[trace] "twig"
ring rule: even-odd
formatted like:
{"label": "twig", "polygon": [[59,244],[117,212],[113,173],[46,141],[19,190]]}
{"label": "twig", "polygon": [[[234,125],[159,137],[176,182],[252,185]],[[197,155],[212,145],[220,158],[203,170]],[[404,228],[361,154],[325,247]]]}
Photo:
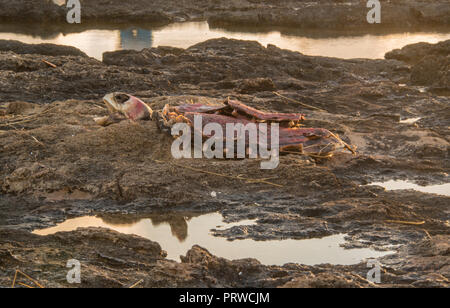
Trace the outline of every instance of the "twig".
{"label": "twig", "polygon": [[344,147],[350,151],[354,155],[356,155],[356,146],[351,146],[345,142],[339,137],[330,131],[331,136],[333,136],[335,138],[344,145]]}
{"label": "twig", "polygon": [[25,133],[29,135],[29,136],[39,144],[43,146],[45,145],[35,137],[25,132],[23,133]]}
{"label": "twig", "polygon": [[376,287],[377,285],[373,282],[372,282],[358,274],[354,273],[353,275],[365,282],[372,286]]}
{"label": "twig", "polygon": [[408,221],[391,220],[386,220],[387,223],[405,224],[408,225],[421,225],[425,224],[425,221],[416,222]]}
{"label": "twig", "polygon": [[36,117],[40,116],[56,108],[58,106],[53,106],[39,113],[28,116],[22,117],[21,118],[16,120],[8,121],[1,123],[0,122],[0,126],[4,126],[10,124],[18,124],[28,122],[35,118]]}
{"label": "twig", "polygon": [[432,239],[431,235],[430,234],[426,229],[422,229],[430,240]]}
{"label": "twig", "polygon": [[286,97],[275,91],[271,93],[273,93],[278,96],[285,99],[290,101],[301,105],[307,108],[308,108],[323,112],[328,112],[328,111],[303,103],[294,99]]}
{"label": "twig", "polygon": [[129,287],[130,288],[134,288],[140,284],[145,280],[142,279],[138,281],[134,284]]}
{"label": "twig", "polygon": [[40,283],[26,274],[20,271],[18,272],[20,273],[25,277],[35,284],[40,288],[44,288]]}
{"label": "twig", "polygon": [[306,152],[299,152],[284,150],[280,150],[280,153],[285,154],[292,154],[301,156],[305,156],[317,158],[321,158],[324,159],[333,157],[333,155],[334,154],[330,153],[326,155],[318,155]]}
{"label": "twig", "polygon": [[[309,105],[293,99],[286,97],[275,91],[271,93],[273,93],[278,96],[290,101],[297,103],[304,106],[308,108],[310,108],[323,112],[328,112],[328,111]],[[331,132],[330,133],[331,135],[344,145],[344,147],[354,154],[355,156],[356,152],[356,148],[355,146],[351,146],[345,142],[340,138],[336,135]]]}
{"label": "twig", "polygon": [[[12,286],[12,288],[14,288],[16,281],[17,278],[17,274],[21,274],[22,275],[26,278],[32,282],[37,286],[40,288],[44,288],[41,284],[26,274],[21,271],[17,269],[15,275],[14,280]],[[18,282],[18,284],[23,284],[19,282]]]}
{"label": "twig", "polygon": [[57,65],[54,64],[48,61],[44,60],[42,60],[42,62],[53,68],[57,68]]}
{"label": "twig", "polygon": [[34,289],[34,287],[33,287],[21,282],[18,282],[18,284],[26,287],[32,289]]}
{"label": "twig", "polygon": [[98,108],[103,109],[107,109],[107,107],[103,105],[93,102],[92,105]]}
{"label": "twig", "polygon": [[17,131],[26,135],[30,137],[36,142],[40,145],[43,146],[45,146],[44,143],[43,143],[40,141],[38,139],[27,132],[23,130],[20,130],[13,126],[12,124],[6,123],[6,125],[11,127]]}
{"label": "twig", "polygon": [[14,288],[16,282],[18,271],[17,269],[15,272],[15,273],[13,281],[11,288]]}
{"label": "twig", "polygon": [[217,176],[233,179],[243,180],[250,183],[261,183],[274,186],[277,187],[283,187],[283,185],[278,184],[270,182],[265,179],[253,179],[245,178],[239,175],[240,176],[232,176],[204,170],[191,167],[178,164],[170,162],[155,160],[155,162],[160,163],[168,163],[179,167],[188,169],[194,171]]}

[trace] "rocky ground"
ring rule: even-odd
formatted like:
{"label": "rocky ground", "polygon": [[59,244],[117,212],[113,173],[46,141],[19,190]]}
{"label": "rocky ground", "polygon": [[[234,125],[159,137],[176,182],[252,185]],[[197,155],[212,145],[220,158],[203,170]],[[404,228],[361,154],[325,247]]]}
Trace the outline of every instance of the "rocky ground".
{"label": "rocky ground", "polygon": [[[416,44],[388,53],[385,60],[343,59],[306,56],[270,45],[266,48],[255,42],[215,39],[184,49],[166,47],[105,53],[102,62],[88,57],[74,48],[50,45],[34,46],[8,41],[0,42],[0,286],[9,286],[17,267],[47,286],[67,287],[65,262],[71,258],[79,259],[85,268],[82,286],[122,287],[144,278],[143,286],[211,286],[262,287],[333,286],[376,287],[365,279],[367,268],[365,263],[352,266],[308,266],[289,264],[281,267],[261,265],[257,260],[230,261],[213,256],[200,247],[193,247],[179,263],[167,260],[159,245],[148,240],[101,229],[86,229],[43,237],[32,235],[28,231],[53,225],[70,217],[97,214],[130,214],[149,215],[153,213],[188,212],[199,214],[218,211],[230,222],[256,218],[258,224],[215,231],[215,235],[234,240],[247,238],[260,240],[313,238],[340,233],[348,234],[346,248],[369,247],[379,250],[392,250],[393,244],[397,252],[381,259],[384,270],[381,286],[409,286],[448,287],[450,274],[449,257],[449,197],[410,191],[386,191],[380,187],[365,184],[392,179],[407,179],[423,185],[448,183],[449,161],[450,82],[448,78],[449,40],[435,45]],[[156,110],[169,103],[197,102],[219,104],[230,95],[257,109],[281,112],[303,112],[307,114],[305,125],[327,128],[358,148],[357,154],[341,153],[328,160],[319,160],[293,155],[282,156],[279,168],[269,171],[260,169],[258,160],[174,160],[170,153],[171,138],[158,131],[154,122],[124,122],[104,128],[96,125],[92,118],[108,114],[101,100],[105,93],[121,90],[138,96]],[[413,124],[400,123],[400,119],[421,117]],[[322,110],[308,110],[303,102]],[[268,183],[257,181],[269,177]]]}
{"label": "rocky ground", "polygon": [[[182,259],[181,263],[165,259],[159,244],[134,236],[128,236],[104,229],[80,229],[75,232],[57,234],[43,238],[21,231],[1,230],[1,268],[20,268],[28,274],[39,278],[39,283],[46,287],[72,287],[66,281],[67,270],[66,259],[76,257],[82,264],[82,287],[130,287],[139,281],[139,287],[319,287],[375,287],[364,278],[367,272],[367,265],[341,266],[321,265],[312,267],[296,264],[287,264],[283,266],[265,266],[253,259],[246,259],[231,261],[211,255],[207,250],[195,245]],[[411,245],[410,251],[402,251],[400,256],[409,258],[401,263],[396,260],[384,260],[390,266],[383,271],[383,287],[437,287],[448,286],[448,281],[445,276],[445,267],[449,268],[445,256],[448,252],[449,246],[445,238],[437,236],[430,240]],[[10,285],[15,272],[7,270],[11,277],[1,277],[2,286]],[[442,268],[436,272],[423,264],[433,264],[434,268]],[[33,284],[20,276],[18,282],[23,281],[28,284]],[[422,271],[418,280],[416,270]],[[30,264],[31,258],[34,262]]]}
{"label": "rocky ground", "polygon": [[[367,22],[366,17],[368,10],[366,0],[241,0],[224,1],[198,0],[193,1],[183,0],[133,0],[125,8],[120,0],[103,1],[99,0],[80,0],[82,11],[82,23],[102,23],[111,24],[136,22],[167,24],[171,22],[195,20],[208,20],[212,25],[233,26],[240,25],[263,26],[293,26],[303,28],[315,28],[328,29],[345,28],[350,29],[361,28],[370,29],[371,27]],[[416,28],[422,30],[427,27],[442,26],[449,26],[449,17],[450,11],[449,0],[392,0],[382,2],[382,26],[389,29],[394,27],[405,28]],[[14,1],[0,0],[0,18],[4,21],[28,21],[47,22],[51,25],[66,23],[67,7],[54,4],[62,1],[42,0],[18,0]]]}

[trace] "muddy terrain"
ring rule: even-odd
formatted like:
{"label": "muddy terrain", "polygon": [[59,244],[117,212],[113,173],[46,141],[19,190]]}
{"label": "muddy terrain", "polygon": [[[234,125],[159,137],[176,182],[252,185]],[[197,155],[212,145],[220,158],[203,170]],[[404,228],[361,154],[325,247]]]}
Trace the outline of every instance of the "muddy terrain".
{"label": "muddy terrain", "polygon": [[[450,274],[449,255],[449,197],[410,190],[387,191],[381,187],[366,184],[394,179],[407,179],[421,185],[448,183],[449,163],[450,86],[449,71],[450,40],[433,45],[419,44],[390,52],[386,60],[342,59],[308,56],[271,45],[264,47],[257,42],[214,39],[183,49],[167,47],[105,53],[102,62],[88,57],[74,48],[49,45],[35,46],[0,40],[0,286],[10,286],[17,267],[48,287],[71,286],[65,281],[67,259],[75,258],[83,263],[83,286],[124,287],[143,279],[141,286],[196,286],[275,287],[323,286],[338,287],[414,286],[448,287]],[[170,150],[172,139],[158,130],[152,121],[126,121],[107,127],[96,126],[93,117],[108,115],[101,99],[105,93],[123,91],[140,97],[154,109],[189,102],[220,104],[229,96],[261,110],[281,112],[301,112],[307,114],[306,126],[327,128],[358,148],[357,154],[337,153],[332,159],[318,159],[297,155],[282,156],[279,167],[273,170],[260,170],[260,161],[251,159],[239,160],[173,159]],[[178,262],[167,260],[159,244],[145,239],[102,229],[86,229],[46,236],[32,235],[29,231],[44,228],[73,217],[88,215],[150,215],[154,213],[190,212],[194,215],[219,211],[229,223],[254,218],[257,224],[213,231],[215,235],[232,240],[246,239],[265,240],[313,238],[342,233],[347,234],[346,249],[368,247],[382,251],[395,250],[395,254],[379,259],[383,265],[382,284],[376,285],[366,281],[367,263],[350,266],[325,265],[309,266],[294,264],[267,267],[252,259],[230,261],[212,255],[200,247],[194,247]],[[401,120],[420,117],[410,124]],[[267,1],[258,1],[251,5],[264,5]]]}
{"label": "muddy terrain", "polygon": [[[360,28],[369,29],[376,27],[367,23],[366,17],[368,10],[366,0],[246,0],[220,1],[198,0],[187,1],[171,0],[135,0],[123,6],[123,1],[117,0],[104,1],[98,0],[80,0],[82,11],[82,23],[99,23],[112,24],[137,22],[164,24],[172,22],[200,20],[208,20],[210,24],[231,27],[238,25],[261,26],[293,26],[303,28],[335,29],[339,28],[354,29]],[[428,27],[443,26],[449,26],[449,20],[450,8],[448,0],[396,0],[382,2],[382,24],[376,26],[388,29],[399,28],[414,28],[421,30]],[[54,4],[62,1],[42,0],[17,0],[13,2],[6,0],[0,0],[0,17],[2,21],[21,22],[46,22],[50,25],[65,25],[68,8]]]}

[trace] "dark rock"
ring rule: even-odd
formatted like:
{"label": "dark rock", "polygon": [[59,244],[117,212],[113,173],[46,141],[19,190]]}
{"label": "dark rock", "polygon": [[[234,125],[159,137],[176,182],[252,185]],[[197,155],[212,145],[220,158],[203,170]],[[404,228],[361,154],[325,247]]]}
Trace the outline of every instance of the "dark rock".
{"label": "dark rock", "polygon": [[425,43],[424,42],[413,44],[408,45],[400,49],[396,49],[385,54],[385,59],[393,59],[403,61],[411,64],[415,64],[419,62],[426,56],[446,56],[450,54],[450,40],[445,41],[441,42],[435,44]]}
{"label": "dark rock", "polygon": [[385,56],[386,59],[394,59],[406,62],[407,63],[412,64],[410,76],[410,81],[412,85],[428,86],[430,87],[430,91],[439,95],[449,95],[450,91],[450,40],[437,43],[436,44],[422,43],[407,45],[401,49],[397,49],[387,53]]}
{"label": "dark rock", "polygon": [[[373,25],[368,24],[366,18],[368,10],[366,1],[353,0],[341,1],[324,0],[304,1],[291,0],[269,1],[237,0],[230,4],[222,1],[194,0],[190,1],[162,0],[153,0],[150,6],[148,0],[135,0],[124,6],[122,0],[110,0],[106,2],[99,0],[82,1],[82,23],[105,23],[109,24],[134,23],[142,22],[164,24],[175,21],[208,20],[211,25],[233,27],[237,25],[256,26],[293,26],[302,28],[353,29],[361,29],[374,30]],[[449,17],[450,8],[445,0],[435,1],[400,0],[383,3],[382,25],[375,25],[381,29],[404,28],[416,28],[422,30],[426,27],[442,26],[449,25]],[[26,22],[44,22],[48,24],[66,24],[66,16],[68,9],[64,6],[58,6],[51,1],[45,0],[17,0],[13,2],[8,0],[0,0],[0,18],[5,21]]]}
{"label": "dark rock", "polygon": [[277,90],[271,78],[257,78],[255,79],[246,79],[239,82],[238,83],[237,92],[245,94],[249,94],[257,92],[269,91],[273,91]]}
{"label": "dark rock", "polygon": [[66,22],[66,9],[57,5],[53,1],[43,0],[18,0],[14,1],[0,0],[0,19],[3,21],[11,21],[18,22],[22,21],[33,22],[40,22],[61,23]]}
{"label": "dark rock", "polygon": [[6,114],[13,115],[17,115],[22,114],[27,111],[34,108],[36,106],[35,105],[30,103],[24,102],[12,102],[10,103],[9,103],[6,110]]}
{"label": "dark rock", "polygon": [[150,66],[157,65],[161,63],[161,56],[153,52],[152,49],[145,49],[141,51],[126,50],[111,52],[105,52],[103,55],[103,62],[108,65],[129,66]]}
{"label": "dark rock", "polygon": [[51,56],[75,56],[88,57],[85,53],[76,48],[71,46],[67,46],[51,44],[28,44],[17,41],[11,40],[0,40],[0,51],[11,51],[17,54],[37,54]]}
{"label": "dark rock", "polygon": [[415,85],[425,85],[430,86],[436,84],[438,84],[450,86],[448,82],[447,76],[450,69],[450,55],[446,57],[442,56],[429,55],[421,59],[417,64],[413,66],[411,73],[411,83]]}

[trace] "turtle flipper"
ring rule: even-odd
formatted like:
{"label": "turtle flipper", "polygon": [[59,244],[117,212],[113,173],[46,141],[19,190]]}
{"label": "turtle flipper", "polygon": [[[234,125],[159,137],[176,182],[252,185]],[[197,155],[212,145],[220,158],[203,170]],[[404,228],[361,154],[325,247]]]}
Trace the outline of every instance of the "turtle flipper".
{"label": "turtle flipper", "polygon": [[170,134],[171,130],[171,126],[161,111],[154,111],[152,117],[154,122],[155,121],[156,123],[158,128],[162,131]]}

